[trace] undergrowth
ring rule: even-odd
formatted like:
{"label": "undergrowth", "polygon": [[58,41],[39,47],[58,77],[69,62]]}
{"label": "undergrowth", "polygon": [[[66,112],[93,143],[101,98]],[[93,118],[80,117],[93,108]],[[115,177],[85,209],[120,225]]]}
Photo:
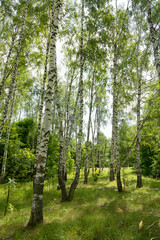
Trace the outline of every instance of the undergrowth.
{"label": "undergrowth", "polygon": [[[153,239],[160,240],[160,191],[156,188],[160,188],[160,180],[156,180],[149,178],[143,178],[143,189],[135,189],[136,181],[136,176],[131,169],[126,169],[122,178],[125,178],[125,191],[119,194],[116,189],[116,181],[109,183],[109,173],[106,169],[98,178],[96,183],[90,173],[89,181],[87,185],[83,185],[83,171],[81,174],[79,185],[80,188],[76,190],[73,201],[68,203],[61,203],[61,192],[56,190],[57,185],[52,185],[51,181],[45,182],[44,195],[44,224],[39,225],[32,229],[25,228],[29,219],[31,207],[32,195],[32,183],[17,183],[16,188],[11,191],[9,200],[13,210],[8,210],[7,214],[4,218],[4,212],[7,195],[7,189],[6,185],[0,185],[0,239],[7,239],[40,240],[44,239],[49,240],[120,240],[149,240]],[[69,186],[74,175],[70,175],[66,185]]]}

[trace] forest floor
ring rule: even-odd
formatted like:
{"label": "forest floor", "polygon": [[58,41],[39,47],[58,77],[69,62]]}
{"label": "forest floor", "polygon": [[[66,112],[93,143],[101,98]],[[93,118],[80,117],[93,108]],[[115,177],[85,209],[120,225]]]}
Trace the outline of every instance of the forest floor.
{"label": "forest floor", "polygon": [[[116,181],[109,183],[109,170],[104,170],[96,183],[90,173],[89,181],[87,185],[83,185],[83,171],[81,175],[79,187],[76,191],[72,202],[65,203],[61,203],[61,192],[56,190],[58,184],[51,184],[51,181],[46,181],[44,189],[44,224],[41,224],[32,229],[25,228],[30,215],[32,196],[32,183],[17,183],[16,188],[11,190],[9,210],[4,218],[4,210],[7,197],[7,185],[0,185],[0,240],[4,239],[43,240],[117,240],[160,240],[160,180],[151,179],[147,177],[143,177],[143,189],[136,189],[136,175],[132,169],[125,169],[122,175],[123,183],[125,178],[125,191],[118,193],[116,189]],[[66,186],[68,186],[74,176],[70,176]]]}

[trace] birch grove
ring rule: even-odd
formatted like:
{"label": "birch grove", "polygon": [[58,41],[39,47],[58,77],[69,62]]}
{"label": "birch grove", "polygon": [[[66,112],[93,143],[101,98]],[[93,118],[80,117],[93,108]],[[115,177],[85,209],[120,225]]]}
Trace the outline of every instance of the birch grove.
{"label": "birch grove", "polygon": [[[83,198],[79,189],[83,189],[88,195],[89,189],[99,189],[104,188],[104,199],[111,188],[115,188],[117,198],[124,195],[130,187],[142,191],[145,184],[144,177],[160,178],[160,138],[160,96],[159,92],[160,80],[159,35],[159,4],[158,0],[129,0],[123,4],[118,1],[68,0],[26,1],[1,1],[0,10],[0,109],[0,187],[8,187],[8,195],[5,208],[5,215],[10,214],[16,210],[10,194],[12,183],[16,181],[31,186],[29,182],[33,182],[33,193],[31,197],[31,211],[27,227],[32,227],[48,221],[45,210],[58,203],[61,207],[72,206],[68,202],[73,201],[73,205]],[[126,211],[120,208],[117,201],[118,210],[114,211],[121,216]],[[103,204],[97,194],[96,205]],[[53,196],[53,202],[48,203],[48,196]],[[106,200],[104,207],[109,204]],[[106,182],[102,187],[102,180]],[[146,234],[147,230],[140,232]]]}

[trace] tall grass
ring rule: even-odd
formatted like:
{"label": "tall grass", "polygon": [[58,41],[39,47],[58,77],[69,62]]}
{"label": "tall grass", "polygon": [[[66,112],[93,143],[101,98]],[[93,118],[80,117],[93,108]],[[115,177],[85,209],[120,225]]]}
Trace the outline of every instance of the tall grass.
{"label": "tall grass", "polygon": [[[141,189],[135,189],[136,178],[135,174],[130,169],[125,171],[125,175],[126,187],[124,193],[118,193],[116,189],[116,181],[109,184],[109,178],[108,171],[104,171],[96,183],[90,175],[88,184],[87,186],[83,184],[83,172],[81,175],[79,186],[81,188],[76,190],[74,200],[68,203],[61,203],[61,192],[56,190],[56,183],[54,186],[49,182],[45,181],[44,196],[44,223],[32,229],[28,229],[24,227],[29,219],[32,199],[32,183],[18,183],[16,189],[11,191],[10,202],[13,207],[12,211],[8,212],[5,218],[3,215],[7,193],[5,184],[0,186],[0,239],[5,239],[42,240],[40,239],[55,240],[113,240],[143,240],[160,239],[160,192],[150,188],[160,188],[160,181],[147,178],[143,178],[144,187]],[[69,186],[72,176],[70,176],[67,185]]]}

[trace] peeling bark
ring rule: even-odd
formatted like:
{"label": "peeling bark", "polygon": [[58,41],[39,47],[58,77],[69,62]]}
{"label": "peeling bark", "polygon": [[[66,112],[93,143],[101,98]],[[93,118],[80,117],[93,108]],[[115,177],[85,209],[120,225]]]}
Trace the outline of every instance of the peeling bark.
{"label": "peeling bark", "polygon": [[45,86],[46,85],[47,73],[48,57],[49,53],[50,39],[50,32],[48,38],[47,42],[46,53],[45,65],[43,79],[42,91],[41,96],[40,102],[39,113],[38,125],[37,136],[37,140],[36,155],[36,159],[39,153],[39,150],[41,138],[41,131],[42,119],[42,115],[44,103]]}

